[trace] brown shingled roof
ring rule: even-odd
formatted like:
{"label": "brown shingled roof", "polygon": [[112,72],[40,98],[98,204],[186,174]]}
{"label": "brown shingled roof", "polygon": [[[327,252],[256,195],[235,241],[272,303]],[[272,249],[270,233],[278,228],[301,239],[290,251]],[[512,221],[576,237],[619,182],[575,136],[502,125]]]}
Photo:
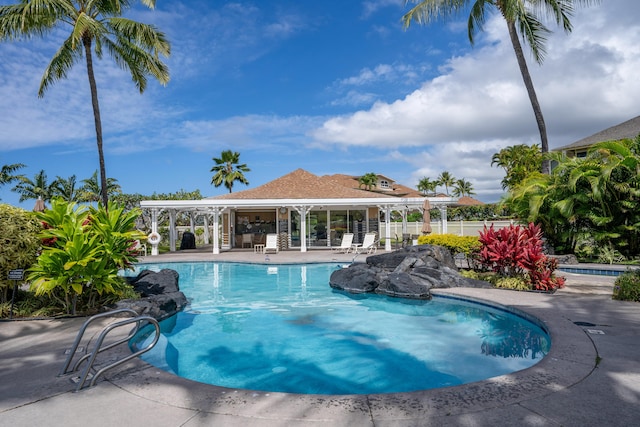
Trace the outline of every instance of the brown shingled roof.
{"label": "brown shingled roof", "polygon": [[338,181],[317,176],[303,169],[298,169],[281,177],[255,188],[213,197],[217,199],[318,199],[343,198],[365,198],[388,197],[388,195],[362,190],[352,188],[342,185]]}
{"label": "brown shingled roof", "polygon": [[457,206],[464,206],[479,205],[483,205],[484,203],[476,199],[472,198],[468,196],[463,196],[458,199]]}
{"label": "brown shingled roof", "polygon": [[[418,191],[409,187],[397,183],[393,180],[383,175],[379,174],[377,175],[393,182],[393,189],[379,189],[374,187],[370,190],[366,190],[368,193],[379,194],[384,197],[424,197],[424,195]],[[358,176],[347,175],[343,174],[335,174],[333,175],[326,175],[320,178],[326,179],[339,184],[343,186],[358,189],[360,185]]]}

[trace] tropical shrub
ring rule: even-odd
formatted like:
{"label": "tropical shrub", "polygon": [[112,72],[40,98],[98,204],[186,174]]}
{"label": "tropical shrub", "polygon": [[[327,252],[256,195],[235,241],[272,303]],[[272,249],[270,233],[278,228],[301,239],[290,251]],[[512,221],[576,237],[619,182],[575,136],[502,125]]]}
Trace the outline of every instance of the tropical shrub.
{"label": "tropical shrub", "polygon": [[620,300],[640,302],[640,270],[629,270],[618,277],[614,283],[613,299]]}
{"label": "tropical shrub", "polygon": [[10,270],[17,269],[27,269],[35,262],[40,245],[40,241],[38,235],[41,229],[40,223],[33,213],[5,204],[0,204],[0,303],[8,302],[8,297],[9,289],[12,289],[14,282],[7,279]]}
{"label": "tropical shrub", "polygon": [[481,245],[477,236],[460,236],[452,234],[440,234],[438,235],[422,235],[418,237],[418,244],[428,244],[442,246],[450,250],[453,255],[461,253],[467,256],[480,249]]}
{"label": "tropical shrub", "polygon": [[530,286],[526,278],[522,277],[501,277],[495,280],[494,286],[497,288],[516,290],[530,290]]}
{"label": "tropical shrub", "polygon": [[557,253],[573,253],[582,242],[593,242],[596,247],[611,246],[627,258],[632,258],[640,254],[640,136],[634,139],[603,142],[594,145],[588,152],[586,157],[571,157],[558,153],[551,156],[556,165],[550,174],[531,173],[519,184],[511,189],[504,202],[520,219],[541,225],[546,237]]}
{"label": "tropical shrub", "polygon": [[622,262],[626,260],[624,256],[610,244],[597,249],[598,257],[598,263],[605,263],[610,264]]}
{"label": "tropical shrub", "polygon": [[55,198],[51,204],[51,209],[36,215],[46,226],[40,233],[41,238],[50,242],[51,246],[45,246],[35,265],[30,268],[28,278],[31,283],[31,289],[38,295],[46,295],[59,303],[67,314],[75,314],[78,306],[89,311],[95,308],[100,298],[115,299],[127,292],[127,286],[118,274],[119,269],[128,268],[137,260],[131,249],[135,240],[144,238],[144,234],[135,230],[134,225],[138,212],[132,211],[125,213],[123,209],[116,205],[110,205],[108,211],[102,207],[90,209]]}
{"label": "tropical shrub", "polygon": [[497,230],[492,226],[480,232],[479,240],[482,246],[479,252],[479,260],[482,265],[492,270],[502,277],[522,277],[526,279],[531,289],[547,291],[552,291],[564,285],[564,278],[557,277],[553,274],[557,266],[556,260],[548,258],[543,252],[543,246],[542,233],[539,226],[530,223],[526,228],[518,225],[513,225]]}

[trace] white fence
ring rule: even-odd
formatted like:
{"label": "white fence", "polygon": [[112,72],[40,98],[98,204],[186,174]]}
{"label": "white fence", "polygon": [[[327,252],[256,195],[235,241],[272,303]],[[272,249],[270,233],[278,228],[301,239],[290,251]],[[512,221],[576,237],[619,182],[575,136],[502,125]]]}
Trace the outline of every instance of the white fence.
{"label": "white fence", "polygon": [[[449,220],[447,224],[447,234],[452,234],[462,236],[477,236],[479,231],[483,230],[485,226],[489,227],[492,223],[495,229],[499,229],[510,226],[513,222],[509,220],[489,221],[455,221]],[[403,233],[418,235],[422,234],[423,222],[408,222],[406,231],[403,232],[402,222],[391,222],[391,237],[395,239],[395,236],[401,237]],[[443,234],[442,229],[442,225],[440,221],[431,221],[432,234]],[[381,221],[380,228],[380,234],[384,235],[385,223]]]}

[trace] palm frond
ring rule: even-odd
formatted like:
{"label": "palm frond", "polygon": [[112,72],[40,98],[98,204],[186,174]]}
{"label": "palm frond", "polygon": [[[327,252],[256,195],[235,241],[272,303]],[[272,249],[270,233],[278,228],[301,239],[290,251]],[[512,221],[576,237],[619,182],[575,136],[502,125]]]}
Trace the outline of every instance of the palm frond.
{"label": "palm frond", "polygon": [[82,45],[77,45],[74,49],[72,36],[66,39],[62,45],[54,55],[44,72],[41,81],[38,93],[38,97],[43,97],[47,89],[54,83],[59,80],[66,78],[69,71],[78,60],[83,57]]}

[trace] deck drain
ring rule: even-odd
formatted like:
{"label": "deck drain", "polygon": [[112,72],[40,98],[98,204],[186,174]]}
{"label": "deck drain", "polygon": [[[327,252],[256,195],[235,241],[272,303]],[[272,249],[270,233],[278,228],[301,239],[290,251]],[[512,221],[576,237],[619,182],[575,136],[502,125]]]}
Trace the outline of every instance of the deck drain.
{"label": "deck drain", "polygon": [[587,329],[587,332],[590,334],[599,334],[603,335],[605,334],[604,331],[595,329]]}
{"label": "deck drain", "polygon": [[588,322],[577,321],[572,323],[578,326],[591,327],[597,326],[598,325]]}

